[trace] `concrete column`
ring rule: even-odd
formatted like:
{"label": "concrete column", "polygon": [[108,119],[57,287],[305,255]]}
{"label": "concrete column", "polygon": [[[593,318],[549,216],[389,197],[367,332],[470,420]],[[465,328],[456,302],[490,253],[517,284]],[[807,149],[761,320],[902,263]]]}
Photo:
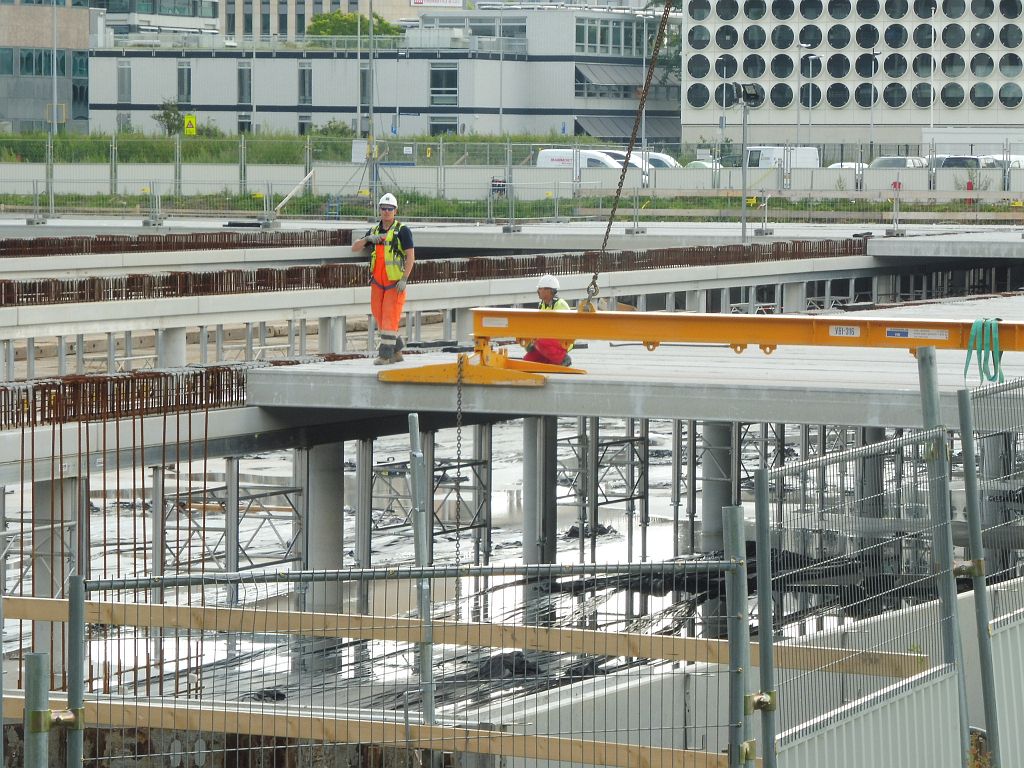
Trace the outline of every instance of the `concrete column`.
{"label": "concrete column", "polygon": [[345,317],[328,317],[318,319],[318,353],[323,354],[341,354],[344,350],[345,333],[344,335]]}
{"label": "concrete column", "polygon": [[245,323],[245,349],[244,358],[246,361],[250,361],[254,360],[255,348],[253,327],[253,323]]}
{"label": "concrete column", "polygon": [[[32,569],[32,582],[31,593],[33,597],[54,598],[64,597],[63,584],[67,576],[66,558],[75,548],[72,524],[76,522],[79,499],[79,484],[77,476],[60,479],[39,481],[32,484],[32,524],[33,532],[31,553]],[[61,623],[34,621],[32,625],[32,651],[50,653],[58,686],[62,681],[61,669],[66,647],[66,631]]]}
{"label": "concrete column", "polygon": [[182,327],[168,328],[159,331],[161,342],[158,361],[158,366],[162,368],[169,368],[184,367],[187,363],[186,336],[186,329]]}
{"label": "concrete column", "polygon": [[452,314],[451,310],[444,310],[442,314],[442,335],[444,340],[452,340]]}
{"label": "concrete column", "polygon": [[220,363],[224,362],[225,358],[224,353],[224,343],[225,339],[224,328],[222,324],[218,324],[215,329],[215,339],[214,343],[215,349],[215,362]]}
{"label": "concrete column", "polygon": [[[208,344],[209,340],[208,329],[206,325],[200,325],[198,334],[199,356],[199,360],[201,364],[205,365],[209,363],[208,348]],[[126,336],[126,344],[130,344],[130,336]],[[126,355],[131,355],[131,352],[126,349]]]}
{"label": "concrete column", "polygon": [[460,308],[455,310],[455,337],[457,342],[461,344],[469,342],[472,337],[472,314],[470,309],[466,308]]}
{"label": "concrete column", "polygon": [[67,369],[66,348],[65,337],[61,335],[56,338],[56,348],[58,371],[58,376],[63,376],[67,375]]}
{"label": "concrete column", "polygon": [[782,285],[782,309],[783,313],[802,312],[807,310],[807,295],[806,282],[802,282],[786,283]]}
{"label": "concrete column", "polygon": [[640,294],[637,299],[637,310],[643,312],[647,311],[647,294]]}
{"label": "concrete column", "polygon": [[[225,512],[225,571],[229,573],[237,573],[239,568],[240,550],[240,492],[239,461],[237,457],[226,457],[225,462],[225,479],[226,489]],[[227,604],[236,605],[238,601],[238,586],[233,584],[227,587]]]}
{"label": "concrete column", "polygon": [[296,353],[296,335],[295,322],[292,318],[287,321],[288,341],[288,355],[293,357]]}
{"label": "concrete column", "polygon": [[110,332],[106,332],[106,365],[108,373],[115,373],[117,369],[116,356],[116,339],[114,333]]}
{"label": "concrete column", "polygon": [[[372,516],[371,518],[373,469],[373,438],[359,440],[357,451],[357,497],[355,523],[355,552],[357,568],[371,568]],[[366,584],[361,584],[358,590],[358,612],[363,613],[369,612],[369,594]]]}
{"label": "concrete column", "polygon": [[366,348],[368,352],[376,352],[376,342],[377,324],[371,314],[367,318],[367,327]]}
{"label": "concrete column", "polygon": [[301,318],[299,321],[299,333],[298,331],[299,354],[303,356],[307,354],[307,322],[305,318]]}
{"label": "concrete column", "polygon": [[[76,373],[81,374],[85,373],[85,363],[84,359],[85,351],[84,334],[77,334],[75,343],[76,357]],[[12,378],[13,368],[13,350],[11,350],[12,354],[11,359],[12,365],[8,373],[9,378]]]}
{"label": "concrete column", "polygon": [[31,380],[35,378],[35,341],[34,337],[29,337],[26,341],[26,379]]}
{"label": "concrete column", "polygon": [[[733,504],[732,450],[735,425],[727,422],[703,422],[702,435],[704,446],[702,468],[701,535],[701,551],[705,553],[724,551],[722,508]],[[706,600],[703,607],[704,637],[724,637],[726,630],[725,599],[724,593],[721,597]]]}
{"label": "concrete column", "polygon": [[731,305],[730,288],[724,288],[720,290],[721,298],[721,313],[727,314],[731,313]]}
{"label": "concrete column", "polygon": [[537,450],[541,431],[542,417],[528,417],[523,419],[523,563],[527,565],[542,563],[541,528],[541,517],[543,509],[542,482],[540,470],[541,466],[540,457]]}
{"label": "concrete column", "polygon": [[[123,353],[126,358],[131,358],[133,355],[133,339],[131,330],[124,331],[123,344]],[[129,359],[125,363],[126,370],[132,370],[134,367],[133,361]],[[204,358],[203,362],[206,362]]]}
{"label": "concrete column", "polygon": [[[666,312],[676,312],[676,292],[669,292],[665,294],[665,308]],[[685,296],[684,299],[685,302]]]}
{"label": "concrete column", "polygon": [[537,451],[541,484],[539,501],[540,505],[540,555],[544,563],[556,563],[557,548],[557,418],[550,416],[540,417]]}
{"label": "concrete column", "polygon": [[[555,543],[556,508],[555,487],[556,468],[555,437],[556,421],[554,417],[528,417],[524,419],[523,438],[524,456],[523,471],[523,559],[524,564],[555,563]],[[543,611],[543,597],[538,586],[524,591],[525,613],[525,622],[529,624],[547,624],[550,618]]]}
{"label": "concrete column", "polygon": [[481,488],[474,500],[474,508],[480,510],[482,527],[474,530],[475,552],[474,563],[486,565],[490,562],[492,521],[491,494],[492,484],[492,446],[493,428],[491,424],[480,424],[473,427],[473,460],[479,463],[477,470],[480,481]]}

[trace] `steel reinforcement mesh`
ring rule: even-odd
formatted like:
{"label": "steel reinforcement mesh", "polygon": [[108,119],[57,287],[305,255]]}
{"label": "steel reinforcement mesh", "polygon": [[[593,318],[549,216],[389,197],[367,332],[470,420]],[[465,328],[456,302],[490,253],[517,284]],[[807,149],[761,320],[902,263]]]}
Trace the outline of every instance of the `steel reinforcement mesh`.
{"label": "steel reinforcement mesh", "polygon": [[[757,514],[770,520],[769,542],[757,541],[757,546],[771,546],[771,582],[758,578],[758,590],[770,584],[774,599],[774,639],[779,699],[779,733],[810,723],[820,727],[832,721],[840,707],[908,685],[911,677],[943,663],[943,621],[938,607],[939,579],[949,575],[938,568],[936,541],[943,542],[947,526],[932,519],[932,496],[937,480],[928,453],[940,431],[932,430],[766,471],[767,505],[758,504]],[[810,652],[813,659],[805,670],[795,672],[779,668],[787,653]]]}
{"label": "steel reinforcement mesh", "polygon": [[[970,391],[971,407],[974,424],[980,504],[986,580],[990,596],[991,619],[999,619],[1024,608],[1024,586],[1021,578],[1024,573],[1024,379],[1019,378],[1003,383],[987,385]],[[966,523],[961,513],[954,523],[954,535],[962,529],[962,538],[966,539]],[[965,505],[961,503],[956,505],[961,511]],[[979,556],[970,552],[971,559]]]}

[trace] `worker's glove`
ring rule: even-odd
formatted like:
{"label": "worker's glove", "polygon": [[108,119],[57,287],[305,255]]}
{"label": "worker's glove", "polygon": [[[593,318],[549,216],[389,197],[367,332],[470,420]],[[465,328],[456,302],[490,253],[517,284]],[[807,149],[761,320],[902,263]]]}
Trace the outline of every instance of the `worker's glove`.
{"label": "worker's glove", "polygon": [[407,286],[407,279],[403,277],[395,283],[395,289],[400,293],[405,291]]}
{"label": "worker's glove", "polygon": [[379,244],[384,242],[386,236],[383,234],[371,234],[363,238],[365,243],[369,245],[374,245]]}

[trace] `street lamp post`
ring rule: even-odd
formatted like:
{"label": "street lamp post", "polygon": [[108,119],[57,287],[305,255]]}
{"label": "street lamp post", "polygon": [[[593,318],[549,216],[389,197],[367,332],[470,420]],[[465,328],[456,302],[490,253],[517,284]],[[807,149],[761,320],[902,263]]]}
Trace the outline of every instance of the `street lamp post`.
{"label": "street lamp post", "polygon": [[719,158],[721,158],[725,142],[726,112],[726,103],[727,99],[726,94],[726,83],[725,54],[718,56],[715,61],[715,69],[720,78],[721,100],[721,113],[719,121]]}
{"label": "street lamp post", "polygon": [[929,103],[929,127],[934,129],[934,100],[935,96],[934,77],[936,65],[934,49],[936,40],[935,24],[934,19],[938,6],[936,0],[932,0],[931,5],[931,14],[929,18],[929,28],[930,34],[929,49],[930,67],[929,86],[930,90]]}
{"label": "street lamp post", "polygon": [[875,100],[875,77],[878,67],[878,57],[881,53],[873,47],[871,53],[872,58],[871,67],[871,75],[869,83],[870,113],[869,153],[873,159],[875,136],[874,108]]}
{"label": "street lamp post", "polygon": [[741,197],[741,244],[745,246],[747,242],[747,206],[748,184],[748,159],[746,150],[748,138],[748,112],[750,107],[756,105],[758,101],[758,91],[756,85],[751,83],[738,84],[734,84],[735,94],[741,105],[741,184],[742,188]]}
{"label": "street lamp post", "polygon": [[809,75],[808,90],[808,106],[807,104],[808,120],[807,141],[810,145],[812,141],[811,136],[813,121],[813,101],[812,97],[814,88],[813,81],[814,74],[813,65],[815,61],[820,61],[820,56],[808,53],[804,57],[808,62]]}

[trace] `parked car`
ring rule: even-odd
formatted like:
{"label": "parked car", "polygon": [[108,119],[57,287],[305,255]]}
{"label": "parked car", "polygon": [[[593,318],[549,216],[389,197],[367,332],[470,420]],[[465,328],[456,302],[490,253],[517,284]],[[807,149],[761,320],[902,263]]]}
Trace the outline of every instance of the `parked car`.
{"label": "parked car", "polygon": [[998,168],[1003,167],[993,157],[987,156],[975,156],[951,155],[944,158],[938,167],[942,169],[947,169],[951,168],[960,169],[975,169]]}
{"label": "parked car", "polygon": [[868,163],[858,162],[853,162],[846,161],[842,162],[831,163],[828,167],[830,169],[852,169],[859,174],[866,168],[868,167]]}
{"label": "parked car", "polygon": [[[792,168],[820,168],[820,157],[817,147],[757,146],[747,146],[748,168],[763,168],[782,167],[787,171]],[[722,165],[728,167],[741,167],[742,160],[739,154],[722,157]]]}
{"label": "parked car", "polygon": [[721,168],[721,164],[716,160],[710,160],[696,159],[689,162],[683,167],[689,169],[693,168],[702,169],[713,169],[717,170]]}
{"label": "parked car", "polygon": [[[650,166],[645,167],[639,150],[635,149],[629,156],[629,162],[630,166],[646,172]],[[600,151],[609,156],[619,161],[620,165],[626,161],[626,152],[622,150],[610,149],[601,149]]]}
{"label": "parked car", "polygon": [[928,168],[928,159],[918,156],[881,156],[873,159],[867,167],[872,169],[879,168],[897,169],[902,168]]}
{"label": "parked car", "polygon": [[683,166],[672,156],[664,153],[654,152],[650,152],[647,154],[649,165],[654,168],[679,168]]}
{"label": "parked car", "polygon": [[578,163],[580,168],[591,168],[600,167],[621,169],[622,165],[620,161],[601,151],[585,149],[576,150],[569,148],[565,149],[552,148],[539,150],[536,163],[537,167],[556,167],[573,168],[576,161],[573,154],[578,152]]}

